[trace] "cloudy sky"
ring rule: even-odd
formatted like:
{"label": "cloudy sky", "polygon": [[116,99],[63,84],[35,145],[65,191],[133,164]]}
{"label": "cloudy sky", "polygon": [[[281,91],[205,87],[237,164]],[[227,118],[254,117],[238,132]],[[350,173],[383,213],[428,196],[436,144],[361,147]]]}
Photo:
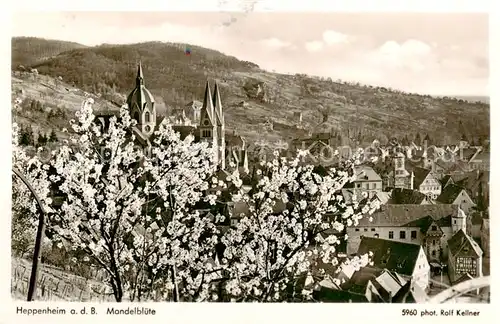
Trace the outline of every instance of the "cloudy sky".
{"label": "cloudy sky", "polygon": [[387,86],[407,91],[437,95],[488,95],[489,60],[488,55],[488,14],[440,13],[293,13],[196,13],[67,12],[63,13],[45,12],[30,13],[24,12],[13,16],[13,36],[33,36],[79,42],[86,45],[96,45],[104,43],[133,43],[147,41],[168,41],[189,43],[215,49],[230,55],[259,64],[264,69],[290,73],[304,73],[369,84]]}

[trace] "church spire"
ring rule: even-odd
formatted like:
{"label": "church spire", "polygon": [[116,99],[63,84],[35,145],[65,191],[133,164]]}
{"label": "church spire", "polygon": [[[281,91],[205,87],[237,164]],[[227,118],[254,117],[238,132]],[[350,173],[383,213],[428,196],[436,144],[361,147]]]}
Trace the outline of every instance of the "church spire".
{"label": "church spire", "polygon": [[136,86],[138,87],[142,85],[144,85],[144,76],[143,74],[141,61],[139,61],[137,74],[136,79]]}
{"label": "church spire", "polygon": [[215,84],[213,96],[213,104],[215,113],[217,118],[217,122],[218,126],[220,126],[224,124],[224,116],[223,114],[221,100],[218,85],[216,81]]}
{"label": "church spire", "polygon": [[212,125],[215,125],[214,118],[214,111],[212,95],[211,94],[209,82],[207,80],[206,86],[204,99],[202,109],[205,110],[209,118]]}

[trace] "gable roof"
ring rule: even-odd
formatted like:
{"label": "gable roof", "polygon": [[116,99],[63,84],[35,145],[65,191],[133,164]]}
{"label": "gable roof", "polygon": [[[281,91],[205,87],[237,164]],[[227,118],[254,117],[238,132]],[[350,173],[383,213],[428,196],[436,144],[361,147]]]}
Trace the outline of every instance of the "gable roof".
{"label": "gable roof", "polygon": [[442,185],[443,189],[446,185],[450,184],[454,184],[454,181],[451,175],[444,175],[442,179],[440,181]]}
{"label": "gable roof", "polygon": [[410,189],[396,188],[392,190],[390,201],[389,199],[388,203],[391,204],[421,204],[426,198],[426,196],[422,193],[418,191]]}
{"label": "gable roof", "polygon": [[374,168],[364,165],[362,166],[356,166],[355,168],[356,180],[354,181],[382,181],[381,177],[372,169]]}
{"label": "gable roof", "polygon": [[432,170],[419,167],[415,167],[413,170],[414,176],[414,188],[418,189],[419,187],[431,172],[431,171]]}
{"label": "gable roof", "polygon": [[382,205],[388,203],[391,197],[390,193],[388,192],[383,192],[379,191],[375,193],[372,199],[372,201],[376,199],[378,199]]}
{"label": "gable roof", "polygon": [[446,204],[452,204],[465,188],[462,187],[455,184],[450,184],[444,188],[441,193],[437,198],[436,201]]}
{"label": "gable roof", "polygon": [[461,229],[453,235],[448,241],[449,253],[453,256],[461,255],[462,256],[478,256],[476,257],[482,256],[483,252],[477,243]]}
{"label": "gable roof", "polygon": [[421,245],[400,242],[371,237],[362,237],[357,254],[360,255],[373,252],[372,260],[374,267],[385,269],[396,272],[400,274],[410,276],[412,275],[421,249]]}
{"label": "gable roof", "polygon": [[393,303],[423,303],[428,300],[428,296],[425,292],[420,286],[413,284],[410,280],[399,290],[392,300]]}
{"label": "gable roof", "polygon": [[[392,205],[387,204],[382,206],[379,210],[370,215],[366,215],[358,221],[359,226],[407,226],[415,221],[428,216],[437,221],[445,226],[450,224],[450,217],[458,212],[458,206],[449,204],[423,205],[408,204]],[[370,217],[371,215],[372,221],[370,222]]]}

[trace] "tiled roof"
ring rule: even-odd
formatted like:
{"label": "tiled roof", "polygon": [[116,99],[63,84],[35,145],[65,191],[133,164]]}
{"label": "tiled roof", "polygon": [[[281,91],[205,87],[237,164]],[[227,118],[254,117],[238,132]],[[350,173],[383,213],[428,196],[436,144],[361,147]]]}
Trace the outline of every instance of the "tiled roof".
{"label": "tiled roof", "polygon": [[[410,205],[406,204],[396,205],[391,205],[387,204],[382,206],[379,210],[370,215],[366,215],[361,219],[359,221],[359,226],[403,226],[427,216],[431,216],[435,220],[439,221],[458,212],[458,205],[443,204],[429,205]],[[372,217],[372,222],[368,219]]]}
{"label": "tiled roof", "polygon": [[419,188],[419,187],[423,182],[427,176],[428,176],[431,171],[430,169],[426,169],[418,167],[414,167],[416,168],[413,168],[414,176],[414,188]]}
{"label": "tiled roof", "polygon": [[388,204],[420,204],[425,200],[426,196],[420,192],[415,190],[398,188],[396,188],[392,190],[390,201],[389,199]]}
{"label": "tiled roof", "polygon": [[400,242],[370,237],[362,237],[357,254],[362,255],[373,251],[372,262],[373,260],[373,266],[378,268],[385,269],[399,273],[399,274],[411,276],[413,273],[421,247],[420,245]]}
{"label": "tiled roof", "polygon": [[381,202],[382,205],[388,203],[389,199],[390,201],[391,196],[389,192],[376,192],[372,200],[377,199]]}
{"label": "tiled roof", "polygon": [[423,303],[428,300],[428,296],[423,289],[419,286],[414,284],[409,280],[398,292],[393,298],[392,301],[394,303]]}
{"label": "tiled roof", "polygon": [[464,188],[455,184],[450,184],[444,188],[441,193],[437,198],[436,201],[437,201],[444,204],[452,204],[464,189]]}
{"label": "tiled roof", "polygon": [[449,253],[454,256],[459,254],[462,256],[482,256],[483,252],[477,243],[461,229],[451,237],[448,241]]}
{"label": "tiled roof", "polygon": [[441,182],[443,189],[448,183],[449,181],[452,185],[454,183],[453,179],[451,175],[446,175],[439,181]]}
{"label": "tiled roof", "polygon": [[196,127],[192,126],[178,125],[173,125],[172,128],[174,131],[180,134],[180,138],[183,139],[187,137],[187,136],[191,134],[197,139],[199,138],[199,135],[197,131],[196,133]]}
{"label": "tiled roof", "polygon": [[359,167],[355,167],[356,177],[356,181],[382,181],[381,177],[370,167],[368,166],[357,166]]}

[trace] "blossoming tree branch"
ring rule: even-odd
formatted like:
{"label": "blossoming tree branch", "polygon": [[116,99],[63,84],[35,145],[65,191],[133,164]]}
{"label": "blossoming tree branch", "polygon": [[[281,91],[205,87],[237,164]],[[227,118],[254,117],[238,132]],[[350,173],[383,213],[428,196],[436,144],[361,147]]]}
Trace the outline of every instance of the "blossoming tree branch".
{"label": "blossoming tree branch", "polygon": [[[102,130],[96,123],[90,98],[82,106],[71,126],[70,141],[59,148],[46,163],[27,155],[17,144],[15,124],[13,140],[13,164],[27,174],[49,211],[47,233],[52,241],[82,252],[86,260],[106,272],[107,283],[117,301],[259,301],[263,302],[311,299],[310,284],[322,280],[331,270],[340,271],[346,264],[360,268],[369,262],[368,256],[338,259],[337,246],[346,238],[341,235],[345,226],[374,211],[378,205],[361,198],[348,205],[343,200],[341,188],[352,179],[356,156],[333,169],[321,169],[301,162],[304,152],[300,152],[294,160],[288,160],[276,154],[273,160],[256,165],[250,187],[244,186],[238,168],[232,167],[220,175],[212,158],[213,154],[207,143],[197,143],[191,135],[183,139],[165,123],[160,125],[148,149],[136,145],[131,129],[135,122],[128,114],[128,107],[122,107],[119,118],[112,117],[108,128]],[[13,183],[13,206],[30,210],[29,224],[36,224],[37,216],[32,199],[19,181]],[[240,220],[228,226],[226,217]],[[232,208],[220,208],[221,204]]]}

